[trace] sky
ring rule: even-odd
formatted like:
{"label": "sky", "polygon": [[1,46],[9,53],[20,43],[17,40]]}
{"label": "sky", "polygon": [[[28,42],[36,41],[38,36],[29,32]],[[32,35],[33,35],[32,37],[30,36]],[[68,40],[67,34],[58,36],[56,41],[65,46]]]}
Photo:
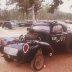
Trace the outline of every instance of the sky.
{"label": "sky", "polygon": [[12,5],[6,6],[6,0],[0,0],[0,8],[4,10],[5,9],[11,10],[12,9],[16,6],[16,3]]}
{"label": "sky", "polygon": [[71,9],[72,5],[72,0],[63,0],[64,2],[60,7],[59,5],[59,10],[63,12],[70,13],[72,13],[72,7]]}
{"label": "sky", "polygon": [[[64,3],[57,8],[60,10],[60,11],[68,13],[72,13],[72,7],[71,9],[72,1],[72,0],[63,0]],[[6,9],[6,7],[9,11],[10,10],[14,8],[16,4],[8,6],[7,8],[6,5],[6,0],[0,0],[0,8],[2,9]],[[45,0],[44,4],[43,2],[44,6],[46,4],[52,4],[50,3],[54,0]]]}
{"label": "sky", "polygon": [[5,3],[6,5],[6,0],[0,0],[0,7],[1,9],[5,9],[6,7]]}

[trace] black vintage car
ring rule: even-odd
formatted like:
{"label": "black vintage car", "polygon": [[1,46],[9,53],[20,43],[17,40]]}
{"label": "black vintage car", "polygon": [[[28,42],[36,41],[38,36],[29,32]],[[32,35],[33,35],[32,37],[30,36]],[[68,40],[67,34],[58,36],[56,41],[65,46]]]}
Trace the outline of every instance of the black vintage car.
{"label": "black vintage car", "polygon": [[55,22],[43,23],[38,23],[33,25],[29,28],[28,29],[27,28],[28,32],[25,36],[26,37],[20,36],[21,37],[19,41],[19,42],[5,46],[4,49],[4,59],[7,61],[12,61],[14,60],[20,62],[30,62],[32,67],[34,70],[38,70],[42,69],[42,68],[44,65],[44,55],[48,55],[47,54],[51,56],[53,55],[53,53],[61,52],[65,51],[66,52],[72,52],[72,33],[67,26],[68,25],[63,24],[65,23],[60,23],[56,21],[57,22],[53,21]]}

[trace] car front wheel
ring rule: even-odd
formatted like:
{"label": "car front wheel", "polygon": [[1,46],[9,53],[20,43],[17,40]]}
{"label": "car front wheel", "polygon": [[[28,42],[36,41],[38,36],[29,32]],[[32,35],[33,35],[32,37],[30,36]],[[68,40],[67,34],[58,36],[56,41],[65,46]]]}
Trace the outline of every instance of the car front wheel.
{"label": "car front wheel", "polygon": [[36,72],[37,71],[41,70],[44,66],[44,56],[43,58],[42,50],[38,50],[36,54],[31,63],[32,70],[33,68]]}

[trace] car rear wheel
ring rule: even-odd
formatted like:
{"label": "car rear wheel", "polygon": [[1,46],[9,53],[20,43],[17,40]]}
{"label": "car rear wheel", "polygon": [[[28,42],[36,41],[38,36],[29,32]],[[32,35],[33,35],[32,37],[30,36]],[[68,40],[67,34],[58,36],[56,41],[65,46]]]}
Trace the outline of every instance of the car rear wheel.
{"label": "car rear wheel", "polygon": [[44,66],[44,58],[42,52],[42,50],[38,50],[36,54],[31,63],[31,66],[33,70],[37,71],[41,70]]}
{"label": "car rear wheel", "polygon": [[11,62],[12,60],[9,55],[5,54],[4,53],[4,58],[7,62]]}

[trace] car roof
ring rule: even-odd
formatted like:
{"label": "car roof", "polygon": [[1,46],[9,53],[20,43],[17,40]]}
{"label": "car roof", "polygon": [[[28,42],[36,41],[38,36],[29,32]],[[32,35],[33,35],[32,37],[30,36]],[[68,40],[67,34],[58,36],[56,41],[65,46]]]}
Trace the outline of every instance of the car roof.
{"label": "car roof", "polygon": [[[61,21],[50,21],[46,23],[42,22],[33,24],[31,27],[32,28],[35,26],[42,26],[43,27],[44,26],[44,29],[46,25],[47,26],[48,26],[52,27],[56,25],[62,25],[62,26],[65,32],[66,30],[67,32],[67,28],[66,23],[65,23]],[[38,29],[38,30],[42,31],[39,29]],[[34,30],[34,29],[33,28],[33,30]],[[45,30],[46,30],[47,29],[45,29]]]}

